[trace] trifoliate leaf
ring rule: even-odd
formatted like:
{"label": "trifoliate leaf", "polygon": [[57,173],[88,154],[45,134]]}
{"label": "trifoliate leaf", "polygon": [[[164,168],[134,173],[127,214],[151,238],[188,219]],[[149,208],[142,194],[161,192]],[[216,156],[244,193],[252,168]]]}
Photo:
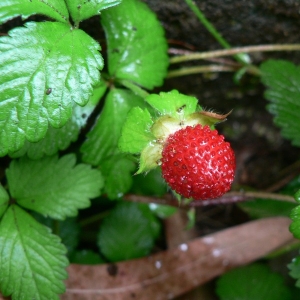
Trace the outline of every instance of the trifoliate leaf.
{"label": "trifoliate leaf", "polygon": [[135,169],[136,165],[131,159],[121,154],[118,155],[114,155],[108,158],[100,165],[100,169],[105,179],[104,186],[104,193],[107,194],[108,198],[113,199],[117,199],[123,196],[127,192],[128,192],[131,187],[132,183],[132,173]]}
{"label": "trifoliate leaf", "polygon": [[61,243],[59,238],[51,233],[49,229],[43,225],[39,224],[36,220],[23,210],[16,205],[11,205],[3,217],[0,224],[0,290],[4,296],[12,295],[12,299],[59,299],[58,294],[65,292],[65,287],[63,282],[67,277],[67,273],[65,270],[68,264],[66,256],[66,249]]}
{"label": "trifoliate leaf", "polygon": [[290,264],[288,264],[288,267],[290,271],[289,274],[291,277],[297,280],[295,286],[296,284],[296,287],[300,288],[300,256],[298,256],[294,258]]}
{"label": "trifoliate leaf", "polygon": [[41,140],[39,142],[33,143],[26,141],[23,147],[18,151],[11,153],[9,153],[10,157],[15,158],[21,157],[27,153],[28,157],[32,159],[39,159],[46,155],[50,156],[55,154],[60,150],[65,150],[70,144],[72,142],[76,141],[80,132],[81,128],[84,127],[90,115],[93,111],[98,102],[106,90],[106,86],[102,83],[101,86],[95,89],[93,94],[91,98],[87,104],[83,107],[78,105],[74,105],[72,116],[70,120],[61,128],[54,128],[50,125],[45,137]]}
{"label": "trifoliate leaf", "polygon": [[113,262],[141,257],[149,254],[154,244],[155,233],[151,224],[151,220],[148,219],[147,216],[140,207],[138,203],[121,202],[115,207],[107,217],[105,217],[101,225],[98,237],[98,246],[106,258]]}
{"label": "trifoliate leaf", "polygon": [[62,221],[54,220],[48,217],[45,217],[37,213],[33,212],[32,214],[35,219],[40,223],[50,228],[52,232],[59,236],[61,238],[62,242],[66,247],[68,251],[68,255],[70,255],[76,248],[78,244],[79,240],[80,227],[76,219],[77,218],[68,218]]}
{"label": "trifoliate leaf", "polygon": [[149,112],[147,109],[142,109],[139,107],[133,107],[129,112],[126,120],[124,124],[119,142],[119,147],[121,151],[130,153],[135,154],[141,152],[146,145],[152,140],[155,139],[150,130],[153,123],[153,121]]}
{"label": "trifoliate leaf", "polygon": [[159,95],[155,94],[152,94],[147,97],[146,100],[149,104],[157,110],[160,114],[164,115],[168,115],[174,118],[179,119],[183,119],[190,114],[194,113],[196,111],[198,100],[194,97],[189,96],[179,93],[176,89],[166,93],[162,91]]}
{"label": "trifoliate leaf", "polygon": [[272,272],[267,266],[260,264],[253,264],[251,265],[231,270],[218,279],[216,291],[221,300],[291,300],[291,293],[288,287],[284,283],[284,278],[279,274]]}
{"label": "trifoliate leaf", "polygon": [[162,27],[155,15],[144,3],[136,0],[123,0],[121,4],[105,11],[103,11],[101,21],[106,34],[108,47],[108,64],[109,74],[115,78],[120,79],[128,79],[146,88],[151,89],[162,84],[167,72],[168,63],[167,44]]}
{"label": "trifoliate leaf", "polygon": [[8,206],[9,200],[9,196],[7,192],[4,187],[0,184],[0,219],[6,210]]}
{"label": "trifoliate leaf", "polygon": [[19,205],[35,211],[49,217],[62,220],[68,217],[76,216],[78,209],[85,208],[90,205],[90,199],[100,195],[100,191],[103,186],[103,180],[100,171],[92,169],[89,165],[82,164],[76,165],[76,157],[72,154],[68,154],[59,159],[56,156],[52,157],[48,157],[38,160],[31,160],[26,157],[12,161],[6,172],[10,194],[16,200]]}
{"label": "trifoliate leaf", "polygon": [[126,90],[120,89],[112,89],[107,96],[105,100],[104,108],[92,130],[87,134],[87,139],[81,147],[81,151],[83,154],[83,160],[88,163],[97,166],[99,165],[109,157],[119,152],[117,145],[121,134],[121,130],[126,118],[128,112],[131,108],[136,106],[145,107],[146,104],[143,99]]}
{"label": "trifoliate leaf", "polygon": [[90,0],[86,1],[78,0],[65,0],[74,23],[78,23],[95,15],[99,15],[101,11],[112,6],[119,4],[122,0]]}
{"label": "trifoliate leaf", "polygon": [[299,85],[300,79],[300,68],[290,62],[281,60],[268,60],[261,65],[261,81],[270,88],[265,93],[265,97],[271,102],[267,107],[270,112],[275,116],[274,119],[275,124],[281,128],[282,136],[290,140],[294,146],[300,146],[300,124],[299,119],[300,101],[299,103],[300,93]]}
{"label": "trifoliate leaf", "polygon": [[9,32],[9,36],[0,37],[0,85],[1,89],[0,100],[0,155],[4,155],[9,151],[13,152],[18,150],[23,146],[26,139],[32,142],[37,142],[45,136],[49,123],[56,128],[63,126],[71,116],[74,103],[82,106],[87,103],[93,91],[93,87],[99,80],[99,69],[103,67],[102,59],[98,51],[101,46],[80,29],[72,29],[66,24],[54,22],[37,23],[26,23],[26,27],[17,28]]}
{"label": "trifoliate leaf", "polygon": [[299,205],[291,211],[290,217],[292,220],[292,222],[289,229],[296,238],[300,239],[300,205]]}
{"label": "trifoliate leaf", "polygon": [[99,254],[93,251],[89,250],[81,250],[74,252],[71,257],[70,260],[71,263],[82,264],[89,265],[93,265],[105,263],[105,261],[101,258]]}
{"label": "trifoliate leaf", "polygon": [[1,2],[0,9],[0,24],[8,20],[18,16],[22,16],[23,20],[34,14],[39,14],[47,16],[60,22],[68,23],[69,16],[65,1],[59,0],[51,0],[51,2],[38,0],[6,0]]}

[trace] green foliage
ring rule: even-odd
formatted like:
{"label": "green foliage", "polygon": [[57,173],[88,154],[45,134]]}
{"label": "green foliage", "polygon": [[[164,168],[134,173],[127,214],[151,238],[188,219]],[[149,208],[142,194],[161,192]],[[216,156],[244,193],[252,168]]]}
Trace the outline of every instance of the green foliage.
{"label": "green foliage", "polygon": [[0,82],[2,89],[0,96],[1,109],[0,120],[0,156],[18,150],[24,145],[25,141],[36,142],[44,137],[48,128],[48,121],[55,129],[63,126],[71,116],[74,105],[86,105],[92,93],[94,85],[99,82],[99,71],[103,66],[102,58],[99,53],[100,47],[94,40],[81,30],[77,29],[70,30],[70,26],[64,23],[52,22],[37,23],[31,22],[25,24],[25,27],[14,29],[6,36],[0,38]]}
{"label": "green foliage", "polygon": [[50,217],[62,220],[68,217],[77,215],[78,209],[90,206],[90,199],[100,195],[100,191],[103,185],[103,180],[101,174],[98,170],[93,170],[89,165],[81,164],[75,166],[76,158],[72,153],[59,159],[56,156],[52,157],[47,157],[40,160],[31,160],[25,157],[12,161],[6,172],[10,193],[19,205]]}
{"label": "green foliage", "polygon": [[100,256],[100,255],[90,250],[80,250],[73,253],[70,259],[71,263],[82,264],[88,265],[92,265],[104,263],[104,261]]}
{"label": "green foliage", "polygon": [[101,171],[105,178],[105,182],[104,193],[111,199],[117,199],[122,197],[130,188],[132,184],[132,173],[136,167],[135,163],[129,158],[122,154],[116,155],[109,158],[101,164]]}
{"label": "green foliage", "polygon": [[17,16],[22,16],[23,20],[34,14],[39,14],[44,15],[53,19],[57,21],[67,23],[68,21],[69,15],[65,1],[59,0],[52,0],[50,6],[47,2],[38,0],[7,0],[3,3],[1,3],[0,10],[0,24],[4,22]]}
{"label": "green foliage", "polygon": [[284,201],[280,201],[268,199],[255,199],[255,200],[243,202],[239,203],[238,206],[244,211],[252,218],[254,219],[258,218],[262,218],[276,216],[289,216],[291,212],[291,210],[297,206],[297,204],[295,203],[288,202]]}
{"label": "green foliage", "polygon": [[50,230],[45,226],[40,224],[32,217],[22,209],[16,205],[11,205],[1,220],[0,227],[0,288],[4,296],[12,295],[12,299],[59,299],[57,295],[63,293],[65,289],[62,281],[68,277],[65,269],[68,263],[65,255],[66,251],[65,247],[60,243],[60,239],[55,235],[51,234]]}
{"label": "green foliage", "polygon": [[298,256],[294,258],[290,264],[288,264],[288,267],[290,271],[290,273],[289,273],[291,277],[297,280],[296,283],[296,287],[300,288],[300,256]]}
{"label": "green foliage", "polygon": [[274,121],[281,129],[281,135],[290,140],[294,146],[300,146],[300,137],[299,133],[300,129],[299,115],[300,105],[299,99],[300,95],[299,85],[300,77],[300,69],[290,62],[281,60],[268,60],[261,65],[260,69],[262,73],[261,78],[262,82],[269,87],[264,96],[271,102],[268,106],[268,110],[274,115]]}
{"label": "green foliage", "polygon": [[154,13],[142,2],[135,0],[123,0],[121,4],[102,13],[101,22],[104,28],[106,34],[108,51],[108,69],[111,76],[117,79],[126,79],[134,82],[137,84],[149,89],[162,84],[167,72],[168,63],[167,46],[163,30]]}
{"label": "green foliage", "polygon": [[198,100],[194,97],[188,96],[181,94],[176,90],[167,93],[161,92],[159,95],[155,94],[149,95],[146,99],[147,102],[158,111],[161,115],[168,115],[176,119],[183,119],[190,114],[194,113],[196,111]]}
{"label": "green foliage", "polygon": [[291,300],[291,293],[288,287],[284,283],[284,278],[280,275],[273,272],[266,266],[261,264],[253,264],[248,266],[238,268],[230,271],[219,278],[217,282],[217,287],[216,291],[221,300]]}
{"label": "green foliage", "polygon": [[90,116],[106,89],[106,85],[102,84],[95,89],[92,96],[87,104],[83,107],[76,105],[74,105],[71,119],[61,128],[57,128],[49,127],[45,137],[38,142],[33,143],[26,141],[24,146],[18,151],[9,153],[12,158],[17,158],[22,156],[26,154],[32,159],[39,159],[46,155],[50,156],[55,154],[60,150],[65,150],[70,144],[72,142],[76,141],[81,129],[85,126],[89,116]]}
{"label": "green foliage", "polygon": [[9,196],[7,192],[3,186],[1,184],[0,187],[0,219],[6,210],[8,206],[9,198]]}
{"label": "green foliage", "polygon": [[77,0],[65,0],[67,6],[71,16],[75,24],[78,24],[79,22],[89,18],[95,15],[99,15],[101,11],[112,6],[119,4],[122,0],[91,0],[87,1]]}
{"label": "green foliage", "polygon": [[136,258],[149,254],[154,244],[154,241],[158,234],[159,230],[159,226],[158,222],[151,213],[148,207],[144,204],[120,202],[103,221],[101,225],[98,237],[98,246],[105,257],[112,262]]}

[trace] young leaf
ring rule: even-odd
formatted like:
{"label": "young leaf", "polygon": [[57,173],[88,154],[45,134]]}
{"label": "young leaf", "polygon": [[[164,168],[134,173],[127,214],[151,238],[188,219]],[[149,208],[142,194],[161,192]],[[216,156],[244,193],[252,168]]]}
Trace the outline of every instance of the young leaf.
{"label": "young leaf", "polygon": [[217,282],[217,287],[216,291],[221,300],[291,300],[291,293],[288,287],[284,283],[284,277],[273,272],[266,266],[261,264],[253,264],[251,265],[235,269],[234,269],[223,275]]}
{"label": "young leaf", "polygon": [[9,196],[7,192],[4,187],[0,184],[0,219],[6,210],[8,206],[9,200]]}
{"label": "young leaf", "polygon": [[300,288],[300,256],[298,256],[294,258],[290,264],[288,264],[288,267],[290,271],[289,275],[293,278],[297,280],[295,286],[296,284],[296,287]]}
{"label": "young leaf", "polygon": [[71,217],[77,214],[78,209],[85,208],[90,205],[90,199],[100,195],[100,191],[103,186],[103,180],[100,171],[92,169],[89,165],[82,164],[76,165],[76,158],[74,154],[69,154],[59,159],[55,156],[53,157],[46,157],[40,160],[31,160],[25,157],[12,161],[9,167],[6,171],[10,194],[16,200],[19,205],[35,211],[45,216],[50,216],[51,218],[63,220],[67,217]]}
{"label": "young leaf", "polygon": [[66,249],[61,243],[59,238],[51,233],[48,228],[40,224],[32,217],[22,209],[15,205],[11,205],[2,219],[0,225],[0,290],[4,296],[12,295],[12,299],[59,299],[58,295],[64,292],[65,288],[63,282],[67,277],[67,273],[65,270],[68,264],[66,256]]}
{"label": "young leaf", "polygon": [[171,92],[162,92],[158,95],[154,94],[149,95],[146,99],[146,101],[160,113],[163,115],[168,115],[177,119],[184,119],[184,117],[195,112],[197,107],[198,100],[194,97],[188,96],[181,94],[176,90],[172,90]]}
{"label": "young leaf", "polygon": [[65,0],[74,23],[78,23],[95,15],[99,15],[101,11],[112,6],[119,4],[122,0],[91,0],[87,1],[77,0]]}
{"label": "young leaf", "polygon": [[81,151],[83,154],[83,159],[84,161],[93,165],[98,166],[107,158],[119,152],[117,145],[121,134],[121,130],[126,118],[128,112],[131,108],[136,106],[145,107],[146,105],[143,99],[126,90],[120,89],[112,89],[107,96],[103,110],[98,119],[93,129],[87,134],[87,139],[81,147]]}
{"label": "young leaf", "polygon": [[110,215],[106,217],[101,225],[98,237],[98,244],[100,251],[104,254],[106,258],[113,262],[130,259],[141,257],[149,254],[154,244],[154,240],[157,233],[154,229],[149,218],[141,208],[141,204],[133,203],[121,202],[111,211]]}
{"label": "young leaf", "polygon": [[150,130],[153,123],[151,116],[148,110],[144,108],[144,110],[139,107],[133,107],[129,112],[126,120],[124,125],[122,129],[122,133],[119,142],[119,147],[122,152],[126,152],[134,154],[141,152],[146,145],[152,140],[155,139]]}
{"label": "young leaf", "polygon": [[132,173],[135,169],[135,163],[131,159],[121,154],[117,155],[114,155],[106,159],[100,166],[101,171],[105,179],[104,191],[110,199],[117,199],[121,197],[131,188],[132,182]]}
{"label": "young leaf", "polygon": [[79,133],[82,127],[84,127],[90,115],[93,111],[98,102],[104,93],[106,89],[106,85],[101,84],[101,86],[96,88],[91,98],[87,104],[83,107],[78,105],[74,105],[72,117],[63,127],[59,128],[54,128],[50,125],[45,137],[41,140],[39,142],[33,143],[26,141],[24,145],[20,150],[15,152],[9,153],[10,157],[17,158],[23,156],[27,153],[28,157],[32,159],[39,159],[46,155],[50,156],[56,154],[60,150],[64,150],[73,142],[77,140]]}
{"label": "young leaf", "polygon": [[265,93],[265,97],[272,103],[268,105],[268,110],[275,116],[274,119],[275,124],[279,126],[282,130],[282,136],[290,140],[294,146],[300,146],[300,125],[298,113],[300,109],[300,104],[299,100],[300,96],[299,84],[300,78],[300,68],[287,61],[279,60],[268,60],[261,65],[261,81],[270,88]]}
{"label": "young leaf", "polygon": [[168,63],[167,44],[162,27],[153,12],[143,3],[136,0],[123,0],[121,4],[103,12],[101,22],[104,28],[106,34],[108,47],[108,67],[110,75],[118,79],[128,79],[146,88],[151,89],[162,84],[167,72]]}
{"label": "young leaf", "polygon": [[0,117],[0,155],[4,155],[9,151],[16,151],[22,147],[26,139],[32,142],[36,142],[45,136],[49,123],[56,128],[63,126],[71,116],[74,103],[82,106],[87,103],[93,91],[93,87],[99,80],[99,69],[103,67],[102,59],[98,51],[101,47],[95,41],[82,31],[78,29],[70,30],[70,26],[60,23],[50,22],[38,23],[30,22],[24,27],[14,29],[6,36],[0,38],[0,84],[1,88],[0,101],[1,110]]}
{"label": "young leaf", "polygon": [[0,24],[8,20],[21,15],[23,20],[34,14],[39,14],[47,16],[60,22],[68,23],[69,16],[65,1],[59,0],[51,0],[50,4],[48,1],[34,0],[6,0],[1,2],[0,9]]}

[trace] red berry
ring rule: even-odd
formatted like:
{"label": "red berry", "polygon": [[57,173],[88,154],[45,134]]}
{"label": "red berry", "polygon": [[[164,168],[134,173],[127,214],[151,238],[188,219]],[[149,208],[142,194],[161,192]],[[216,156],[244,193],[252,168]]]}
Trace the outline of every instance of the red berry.
{"label": "red berry", "polygon": [[218,134],[217,130],[212,130],[207,126],[196,125],[195,127],[188,126],[175,132],[168,137],[164,146],[162,154],[162,175],[171,188],[181,195],[187,198],[192,198],[196,200],[202,200],[216,198],[221,196],[228,191],[234,178],[235,165],[235,155],[229,143],[225,141],[223,136]]}

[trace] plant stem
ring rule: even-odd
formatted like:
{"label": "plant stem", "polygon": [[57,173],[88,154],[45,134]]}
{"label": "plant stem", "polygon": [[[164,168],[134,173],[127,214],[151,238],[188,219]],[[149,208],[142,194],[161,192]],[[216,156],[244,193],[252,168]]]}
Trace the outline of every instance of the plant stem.
{"label": "plant stem", "polygon": [[207,65],[209,66],[205,66],[187,67],[176,70],[173,70],[168,72],[167,78],[182,76],[187,75],[199,73],[218,72],[230,72],[237,71],[237,69],[233,67],[220,65]]}
{"label": "plant stem", "polygon": [[[230,45],[221,35],[215,28],[208,20],[198,7],[195,5],[194,1],[190,0],[185,0],[185,1],[190,8],[195,14],[198,18],[200,22],[201,22],[214,38],[218,41],[220,45],[227,49],[230,49],[231,47]],[[235,59],[244,65],[248,65],[250,61],[249,57],[245,54],[241,55],[240,53],[239,55],[235,55]]]}
{"label": "plant stem", "polygon": [[132,81],[124,80],[119,80],[118,82],[123,85],[129,89],[135,94],[143,98],[143,99],[147,97],[150,94],[147,92],[143,89],[137,85],[131,82]]}
{"label": "plant stem", "polygon": [[111,212],[109,211],[103,211],[105,212],[101,212],[95,215],[93,215],[79,222],[80,226],[82,226],[83,227],[93,223],[101,220],[105,217]]}
{"label": "plant stem", "polygon": [[204,52],[198,52],[186,55],[177,56],[170,58],[170,63],[172,64],[190,61],[193,60],[198,60],[202,59],[218,57],[231,56],[238,53],[242,53],[247,52],[247,53],[254,52],[262,52],[285,51],[300,51],[300,44],[273,44],[271,45],[266,45],[250,46],[240,47],[229,49],[212,51]]}

